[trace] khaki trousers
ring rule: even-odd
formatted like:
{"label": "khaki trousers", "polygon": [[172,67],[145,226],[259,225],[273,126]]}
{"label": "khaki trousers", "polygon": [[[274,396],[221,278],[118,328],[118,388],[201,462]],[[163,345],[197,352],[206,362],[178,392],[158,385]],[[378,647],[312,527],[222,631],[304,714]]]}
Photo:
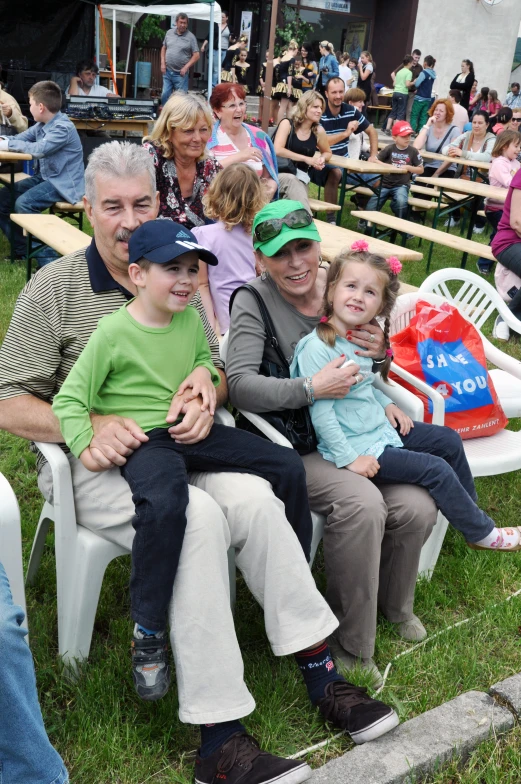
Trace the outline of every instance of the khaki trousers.
{"label": "khaki trousers", "polygon": [[[190,475],[189,501],[186,531],[170,606],[170,638],[175,660],[180,720],[192,724],[216,723],[243,717],[254,710],[255,702],[243,679],[244,670],[230,605],[227,551],[230,546],[236,548],[236,562],[249,588],[264,610],[266,631],[274,654],[280,656],[296,652],[325,639],[339,624],[317,589],[297,538],[285,517],[283,504],[274,495],[268,482],[256,476],[231,473],[200,473]],[[131,549],[134,530],[131,525],[134,509],[130,489],[117,468],[101,473],[90,473],[70,454],[77,522],[109,540]],[[45,498],[52,503],[52,476],[46,464],[39,475],[39,486]]]}
{"label": "khaki trousers", "polygon": [[311,210],[309,204],[308,186],[305,184],[294,175],[285,173],[283,174],[279,174],[279,198],[284,199],[300,201],[309,213]]}
{"label": "khaki trousers", "polygon": [[414,594],[421,549],[431,532],[437,518],[437,508],[425,489],[410,485],[383,485],[378,487],[371,481],[345,469],[339,469],[331,462],[324,460],[317,451],[302,458],[306,469],[309,502],[313,511],[327,516],[323,541],[327,582],[326,599],[339,621],[339,628],[335,634],[344,648],[354,655],[370,658],[374,652],[377,609],[381,610],[389,621],[396,623],[411,619],[413,612]]}

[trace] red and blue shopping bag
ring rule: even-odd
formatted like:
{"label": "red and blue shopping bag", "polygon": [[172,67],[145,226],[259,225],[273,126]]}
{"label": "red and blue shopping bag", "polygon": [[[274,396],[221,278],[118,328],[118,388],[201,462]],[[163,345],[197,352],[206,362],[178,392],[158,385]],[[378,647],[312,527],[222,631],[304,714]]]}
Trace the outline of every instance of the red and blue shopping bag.
{"label": "red and blue shopping bag", "polygon": [[[395,363],[438,391],[445,399],[445,424],[460,434],[463,439],[493,435],[506,426],[508,421],[499,403],[492,380],[488,372],[482,341],[476,328],[460,314],[456,308],[448,303],[433,305],[421,300],[416,303],[416,312],[407,327],[392,337],[391,341]],[[432,422],[432,402],[423,394],[401,379],[394,377],[396,381],[407,388],[424,402],[425,422]]]}

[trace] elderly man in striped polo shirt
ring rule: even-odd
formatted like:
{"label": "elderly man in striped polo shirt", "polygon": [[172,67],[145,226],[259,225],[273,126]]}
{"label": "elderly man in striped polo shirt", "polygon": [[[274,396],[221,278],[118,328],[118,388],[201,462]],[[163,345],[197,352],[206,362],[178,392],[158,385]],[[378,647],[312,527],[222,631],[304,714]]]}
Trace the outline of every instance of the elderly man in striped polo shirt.
{"label": "elderly man in striped polo shirt", "polygon": [[[389,730],[399,720],[392,709],[370,698],[337,675],[324,640],[339,624],[316,587],[299,543],[284,514],[284,508],[264,479],[246,474],[199,473],[192,476],[186,530],[170,611],[171,644],[176,660],[180,721],[201,725],[202,745],[195,765],[198,784],[212,784],[223,759],[229,759],[230,780],[239,778],[260,784],[274,781],[298,784],[311,776],[309,765],[261,752],[238,720],[252,711],[256,705],[244,682],[242,661],[229,601],[227,550],[236,547],[236,560],[250,589],[263,605],[268,636],[275,656],[304,651],[305,666],[296,657],[309,689],[320,696],[328,683],[331,693],[313,700],[322,712],[363,742]],[[101,317],[118,309],[136,293],[128,275],[128,238],[139,225],[158,216],[158,197],[151,158],[141,147],[115,141],[101,146],[92,154],[86,172],[85,209],[95,231],[90,247],[68,255],[39,271],[21,292],[0,355],[0,428],[28,439],[62,444],[63,438],[50,404]],[[90,446],[102,470],[98,474],[87,471],[79,460],[69,453],[78,523],[131,550],[134,509],[130,489],[119,470],[128,455],[140,446],[134,421],[120,417],[91,415],[95,435]],[[201,411],[201,400],[175,397],[170,411],[184,418],[169,430],[177,440],[191,444],[204,438],[214,422],[208,411]],[[190,302],[198,309],[222,383],[217,388],[218,406],[226,402],[227,388],[216,337],[208,322],[198,293]],[[53,485],[48,465],[40,459],[38,482],[44,496],[50,499]],[[330,684],[341,679],[340,691]]]}

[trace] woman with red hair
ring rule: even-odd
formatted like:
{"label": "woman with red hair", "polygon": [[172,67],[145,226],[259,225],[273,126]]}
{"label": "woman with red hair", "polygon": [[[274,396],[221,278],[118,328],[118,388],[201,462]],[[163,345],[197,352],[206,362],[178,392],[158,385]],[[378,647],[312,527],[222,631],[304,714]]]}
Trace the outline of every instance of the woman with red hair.
{"label": "woman with red hair", "polygon": [[210,105],[217,120],[213,127],[212,135],[207,145],[208,153],[220,163],[223,168],[235,163],[244,163],[254,169],[261,178],[270,199],[276,195],[278,190],[278,170],[273,145],[268,135],[260,129],[244,122],[246,114],[246,94],[242,85],[237,84],[221,83],[214,88],[210,97]]}

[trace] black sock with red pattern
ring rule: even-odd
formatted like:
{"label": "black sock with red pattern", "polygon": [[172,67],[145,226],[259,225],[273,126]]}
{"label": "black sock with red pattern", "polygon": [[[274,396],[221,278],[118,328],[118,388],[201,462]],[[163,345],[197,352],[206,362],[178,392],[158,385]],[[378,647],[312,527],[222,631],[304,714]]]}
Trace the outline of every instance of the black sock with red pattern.
{"label": "black sock with red pattern", "polygon": [[344,680],[341,675],[337,672],[330,652],[329,646],[324,642],[316,647],[296,653],[295,656],[296,661],[303,675],[310,699],[313,704],[325,696],[325,689],[328,683],[335,681],[340,681]]}

